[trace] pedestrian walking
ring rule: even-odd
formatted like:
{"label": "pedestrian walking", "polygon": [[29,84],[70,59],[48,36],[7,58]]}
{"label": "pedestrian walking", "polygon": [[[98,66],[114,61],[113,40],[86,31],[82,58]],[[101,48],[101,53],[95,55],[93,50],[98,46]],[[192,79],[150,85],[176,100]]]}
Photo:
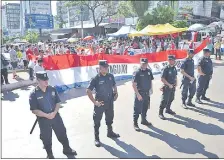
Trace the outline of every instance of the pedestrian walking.
{"label": "pedestrian walking", "polygon": [[151,70],[147,68],[148,66],[148,59],[146,58],[141,58],[140,61],[141,64],[139,69],[135,72],[134,73],[132,83],[133,88],[135,93],[134,108],[133,118],[134,122],[134,128],[136,131],[140,131],[140,129],[138,125],[138,122],[139,114],[141,114],[141,124],[148,126],[152,125],[150,124],[152,123],[148,122],[146,118],[148,109],[150,105],[150,90],[152,93],[152,81],[154,78]]}
{"label": "pedestrian walking", "polygon": [[[181,67],[181,72],[183,76],[182,82],[181,86],[183,86],[182,91],[182,107],[185,109],[187,109],[186,103],[187,95],[188,97],[188,100],[187,105],[190,106],[194,106],[194,104],[192,102],[192,98],[194,97],[196,90],[196,80],[194,76],[194,61],[193,59],[194,55],[194,51],[193,49],[189,49],[188,52],[188,56],[182,64]],[[188,95],[188,91],[189,93],[189,97]]]}
{"label": "pedestrian walking", "polygon": [[[91,80],[89,85],[87,88],[87,94],[90,100],[93,102],[94,106],[94,111],[93,118],[94,124],[95,142],[95,146],[100,147],[101,143],[99,137],[99,132],[100,124],[102,117],[103,113],[105,113],[106,123],[106,124],[108,128],[107,137],[113,138],[117,138],[121,136],[120,135],[113,132],[112,126],[114,117],[114,101],[118,98],[118,94],[115,79],[113,75],[109,73],[108,72],[108,68],[109,66],[106,60],[99,60],[99,73]],[[95,99],[93,97],[92,91],[94,88],[96,92]]]}
{"label": "pedestrian walking", "polygon": [[162,90],[163,94],[162,93],[162,98],[159,111],[159,117],[163,120],[165,120],[166,119],[163,114],[163,111],[165,107],[166,109],[166,113],[167,113],[172,115],[177,114],[169,108],[171,108],[172,101],[174,100],[175,93],[175,89],[177,85],[177,71],[175,65],[175,56],[173,55],[169,55],[168,58],[168,63],[169,63],[164,69],[162,73],[161,81],[162,81],[164,85],[161,90]]}
{"label": "pedestrian walking", "polygon": [[77,155],[76,151],[72,150],[69,144],[69,142],[67,136],[66,129],[59,113],[60,103],[60,99],[56,89],[51,86],[48,85],[48,77],[46,72],[45,71],[41,71],[36,73],[36,74],[38,85],[32,92],[29,99],[30,109],[32,113],[36,115],[39,124],[41,137],[42,141],[43,141],[44,147],[47,153],[47,158],[51,159],[54,158],[52,150],[52,129],[53,129],[59,141],[63,146],[63,153],[66,155]]}
{"label": "pedestrian walking", "polygon": [[199,77],[198,78],[198,84],[196,96],[197,97],[196,102],[197,103],[202,104],[202,103],[201,99],[206,101],[211,100],[205,96],[206,94],[206,92],[209,86],[209,83],[212,77],[213,71],[213,64],[211,58],[210,59],[211,50],[207,48],[206,47],[203,51],[204,55],[199,61],[198,68]]}

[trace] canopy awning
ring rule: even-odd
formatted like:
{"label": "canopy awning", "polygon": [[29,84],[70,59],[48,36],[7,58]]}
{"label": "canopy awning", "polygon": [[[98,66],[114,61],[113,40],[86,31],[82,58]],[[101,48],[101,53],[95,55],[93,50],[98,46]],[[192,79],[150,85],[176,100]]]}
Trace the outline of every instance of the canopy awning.
{"label": "canopy awning", "polygon": [[116,32],[111,34],[107,34],[107,36],[112,37],[121,37],[126,36],[131,33],[136,32],[136,30],[130,26],[123,26]]}
{"label": "canopy awning", "polygon": [[187,28],[177,28],[173,26],[168,23],[166,24],[150,25],[149,25],[140,31],[134,32],[128,35],[131,36],[148,36],[161,35],[165,35],[170,34],[177,33],[185,31],[187,31]]}

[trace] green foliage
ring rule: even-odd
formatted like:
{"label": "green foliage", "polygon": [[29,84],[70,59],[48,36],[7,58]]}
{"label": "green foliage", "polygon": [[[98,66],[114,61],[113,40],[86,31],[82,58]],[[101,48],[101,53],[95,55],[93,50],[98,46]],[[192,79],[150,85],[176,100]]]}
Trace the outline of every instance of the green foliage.
{"label": "green foliage", "polygon": [[158,24],[162,24],[171,23],[173,21],[174,17],[174,11],[171,7],[167,6],[160,6],[158,7],[153,9],[152,13],[153,19],[152,23],[150,23],[154,25]]}
{"label": "green foliage", "polygon": [[132,0],[130,1],[131,5],[136,13],[140,19],[144,16],[144,14],[148,9],[149,5],[149,1],[144,1]]}
{"label": "green foliage", "polygon": [[123,15],[123,16],[128,18],[131,17],[135,17],[137,14],[134,9],[131,3],[131,1],[119,1],[118,12],[119,15]]}
{"label": "green foliage", "polygon": [[66,6],[62,5],[61,1],[60,4],[61,5],[56,6],[59,8],[57,8],[59,12],[59,15],[54,16],[55,20],[57,21],[58,25],[59,28],[63,28],[63,25],[67,23],[66,20],[65,22],[62,16],[64,14],[65,14],[66,9],[65,11]]}
{"label": "green foliage", "polygon": [[144,28],[148,25],[164,24],[168,23],[172,23],[174,18],[174,14],[175,14],[173,9],[171,7],[167,6],[160,6],[158,7],[153,9],[153,11],[151,13],[147,11],[142,18],[139,18],[136,28],[138,29],[136,30],[140,30]]}
{"label": "green foliage", "polygon": [[24,37],[24,39],[28,41],[30,43],[37,43],[38,42],[39,34],[36,32],[32,31],[28,31]]}
{"label": "green foliage", "polygon": [[173,25],[174,27],[181,28],[189,27],[187,21],[185,21],[181,20],[183,21],[175,21],[172,23],[170,24]]}

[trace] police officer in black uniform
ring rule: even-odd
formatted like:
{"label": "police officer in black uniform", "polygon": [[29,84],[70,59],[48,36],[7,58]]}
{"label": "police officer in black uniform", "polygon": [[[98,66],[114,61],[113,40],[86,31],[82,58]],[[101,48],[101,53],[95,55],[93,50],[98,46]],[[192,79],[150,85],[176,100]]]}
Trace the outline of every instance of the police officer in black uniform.
{"label": "police officer in black uniform", "polygon": [[31,92],[29,100],[30,108],[30,109],[37,117],[38,123],[39,123],[41,138],[43,142],[44,146],[44,147],[47,153],[47,158],[52,159],[54,158],[52,150],[52,129],[53,129],[58,139],[63,146],[63,153],[66,155],[77,155],[76,151],[72,150],[70,147],[66,132],[66,129],[59,113],[60,103],[60,99],[56,89],[51,86],[48,85],[48,77],[46,72],[44,71],[40,71],[36,73],[36,75],[38,86]]}
{"label": "police officer in black uniform", "polygon": [[168,61],[169,63],[164,69],[162,73],[161,81],[162,81],[164,85],[162,88],[163,94],[162,93],[162,98],[159,111],[159,117],[163,120],[165,120],[163,113],[164,108],[166,108],[166,113],[173,115],[176,114],[175,112],[170,109],[172,101],[174,100],[175,93],[175,89],[177,85],[177,71],[175,65],[175,56],[173,55],[169,55],[168,57]]}
{"label": "police officer in black uniform", "polygon": [[140,131],[140,129],[138,125],[138,122],[139,114],[141,114],[141,124],[149,126],[152,124],[146,120],[147,112],[148,109],[150,105],[149,106],[150,100],[150,89],[152,93],[152,81],[154,78],[152,73],[150,69],[147,68],[148,64],[148,59],[146,58],[141,58],[140,61],[141,65],[139,69],[135,72],[134,71],[133,80],[133,88],[135,93],[134,108],[134,112],[133,116],[134,122],[134,128],[136,131]]}
{"label": "police officer in black uniform", "polygon": [[182,64],[181,67],[181,72],[183,75],[182,83],[181,86],[183,86],[182,91],[182,107],[185,109],[187,109],[186,102],[185,102],[187,98],[188,94],[188,89],[189,91],[189,95],[187,105],[190,106],[194,106],[194,104],[192,104],[192,98],[194,97],[196,90],[196,79],[194,77],[194,62],[193,58],[194,54],[194,50],[193,49],[189,49],[188,54],[188,56]]}
{"label": "police officer in black uniform", "polygon": [[196,96],[197,97],[196,102],[200,104],[202,104],[202,103],[201,99],[206,101],[211,100],[205,96],[206,92],[207,88],[208,90],[210,79],[212,78],[213,70],[213,64],[211,58],[210,60],[210,55],[211,51],[207,48],[203,49],[204,55],[199,61],[198,68],[198,75],[199,73],[198,82],[198,86]]}
{"label": "police officer in black uniform", "polygon": [[[114,101],[116,101],[118,94],[114,76],[112,74],[108,73],[108,68],[109,66],[106,60],[99,60],[99,73],[91,80],[89,85],[87,88],[87,94],[90,100],[93,102],[94,106],[94,112],[93,116],[94,124],[95,142],[95,146],[100,147],[101,145],[99,137],[99,132],[100,124],[103,114],[105,112],[106,124],[108,128],[107,137],[113,138],[117,138],[121,136],[120,135],[113,132],[112,126],[114,117]],[[93,97],[92,91],[94,88],[96,92],[95,99]]]}

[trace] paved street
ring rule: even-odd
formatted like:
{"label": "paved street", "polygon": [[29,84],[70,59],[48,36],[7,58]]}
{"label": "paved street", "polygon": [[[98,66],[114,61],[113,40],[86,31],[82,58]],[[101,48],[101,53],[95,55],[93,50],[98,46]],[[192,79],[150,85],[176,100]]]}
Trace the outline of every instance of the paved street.
{"label": "paved street", "polygon": [[[161,93],[159,90],[161,83],[158,76],[154,82],[154,93],[152,96],[151,108],[148,113],[148,119],[154,126],[149,128],[141,125],[138,126],[143,130],[140,132],[135,132],[133,128],[133,91],[130,82],[118,82],[119,97],[115,104],[115,108],[114,131],[122,135],[118,140],[113,140],[106,137],[106,127],[104,118],[102,119],[100,131],[100,137],[103,145],[100,149],[94,146],[93,122],[92,118],[93,110],[93,106],[85,93],[85,89],[74,89],[69,91],[65,94],[61,95],[63,102],[63,107],[60,112],[65,124],[70,142],[72,148],[76,150],[78,154],[76,158],[165,158],[224,158],[224,89],[223,85],[224,63],[219,63],[215,65],[213,79],[207,94],[213,101],[207,102],[203,105],[198,105],[185,111],[181,106],[180,87],[177,88],[175,99],[172,105],[172,109],[178,114],[175,116],[164,114],[169,120],[163,121],[158,118],[158,110],[160,102]],[[24,89],[14,90],[3,95],[2,106],[2,158],[46,158],[45,150],[42,149],[42,143],[39,138],[39,129],[38,124],[32,135],[28,134],[35,120],[35,116],[29,111],[28,97],[33,85]],[[67,158],[62,152],[62,146],[56,138],[55,134],[53,134],[53,151],[56,158]]]}

